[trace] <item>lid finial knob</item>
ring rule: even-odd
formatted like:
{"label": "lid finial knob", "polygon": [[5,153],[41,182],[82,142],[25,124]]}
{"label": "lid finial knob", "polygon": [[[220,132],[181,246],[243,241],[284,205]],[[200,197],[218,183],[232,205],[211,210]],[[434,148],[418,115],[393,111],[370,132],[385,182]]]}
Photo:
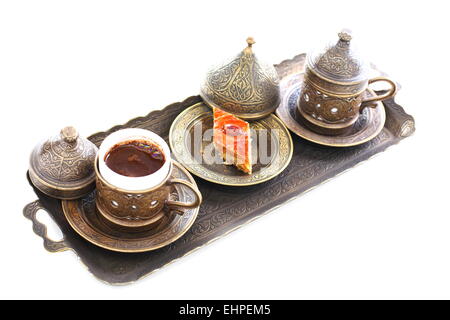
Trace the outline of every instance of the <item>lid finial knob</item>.
{"label": "lid finial knob", "polygon": [[352,37],[352,33],[350,29],[343,29],[338,35],[341,41],[343,41],[347,42],[351,41]]}
{"label": "lid finial knob", "polygon": [[246,39],[248,46],[249,47],[251,48],[253,44],[254,44],[256,43],[253,38],[254,37],[249,37]]}
{"label": "lid finial knob", "polygon": [[61,130],[61,135],[64,141],[68,143],[72,143],[76,141],[78,138],[78,132],[75,128],[71,126],[67,126]]}
{"label": "lid finial knob", "polygon": [[253,38],[254,37],[248,37],[246,40],[248,46],[244,49],[245,53],[252,53],[252,45],[256,43]]}

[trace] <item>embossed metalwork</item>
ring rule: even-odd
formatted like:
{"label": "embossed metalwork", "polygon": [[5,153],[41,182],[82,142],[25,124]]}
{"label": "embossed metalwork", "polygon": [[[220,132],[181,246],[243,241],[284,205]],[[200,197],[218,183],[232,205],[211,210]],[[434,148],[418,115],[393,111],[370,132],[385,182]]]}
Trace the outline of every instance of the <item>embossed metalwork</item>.
{"label": "embossed metalwork", "polygon": [[257,59],[252,51],[251,47],[255,43],[251,37],[247,39],[248,46],[230,62],[208,72],[206,79],[201,88],[201,95],[205,102],[211,106],[217,107],[225,111],[244,119],[259,119],[265,117],[274,111],[277,107],[280,101],[278,76],[273,66],[267,65],[262,63]]}
{"label": "embossed metalwork", "polygon": [[[189,147],[196,142],[192,140],[195,135],[191,133],[196,124],[201,124],[203,131],[212,128],[212,110],[202,103],[199,103],[183,111],[174,121],[171,127],[169,139],[173,155],[182,165],[195,175],[209,181],[223,185],[234,186],[247,186],[261,183],[272,179],[281,173],[289,163],[292,157],[293,149],[293,143],[289,132],[282,122],[274,115],[250,123],[250,128],[256,131],[263,129],[271,136],[269,138],[275,146],[269,164],[254,164],[252,174],[248,175],[239,171],[235,168],[222,164],[208,164],[204,161],[197,159],[193,153],[196,148]],[[253,152],[258,153],[258,146],[253,138]],[[209,141],[202,140],[203,145],[197,148],[202,150]],[[251,158],[255,159],[258,157],[254,156]]]}
{"label": "embossed metalwork", "polygon": [[302,85],[301,94],[299,97],[299,105],[304,106],[298,110],[302,112],[305,118],[312,122],[318,122],[322,121],[335,124],[342,123],[346,124],[354,119],[356,121],[355,115],[358,115],[363,98],[362,94],[354,96],[346,97],[330,96],[312,87],[310,83],[304,81]]}
{"label": "embossed metalwork", "polygon": [[[164,215],[163,208],[173,209],[178,208],[194,208],[199,206],[202,200],[201,193],[194,185],[182,180],[173,179],[170,174],[158,185],[152,188],[145,190],[135,191],[125,190],[114,186],[107,182],[101,175],[96,164],[95,170],[96,174],[96,202],[98,210],[103,217],[116,224],[126,227],[138,227],[151,226],[160,222]],[[191,190],[195,197],[194,201],[188,202],[172,201],[168,198],[175,184],[180,184],[184,185]],[[172,171],[174,166],[180,166],[176,162],[172,162]]]}
{"label": "embossed metalwork", "polygon": [[35,186],[48,195],[63,199],[71,199],[80,197],[92,190],[95,177],[94,168],[94,161],[97,151],[97,147],[86,139],[79,137],[77,131],[72,127],[67,127],[62,130],[60,135],[52,137],[48,140],[36,146],[30,156],[30,177]]}
{"label": "embossed metalwork", "polygon": [[[364,108],[377,106],[374,102],[386,100],[396,94],[396,84],[391,80],[385,77],[379,77],[368,80],[368,65],[356,54],[351,45],[351,34],[347,29],[339,33],[339,42],[326,48],[324,52],[311,54],[308,57],[302,92],[298,102],[299,111],[317,132],[327,132],[331,135],[339,135],[343,128],[348,128],[353,125]],[[390,87],[389,91],[382,95],[375,95],[368,98],[364,96],[369,84],[380,81],[387,82]]]}
{"label": "embossed metalwork", "polygon": [[[121,252],[144,252],[158,249],[175,241],[188,231],[196,219],[200,207],[183,209],[184,211],[182,215],[176,214],[170,214],[170,210],[167,210],[163,218],[155,228],[144,229],[138,232],[134,232],[129,229],[118,228],[104,220],[97,210],[95,192],[93,192],[88,195],[78,200],[67,200],[62,202],[62,209],[67,220],[74,230],[86,240],[98,246],[109,250]],[[171,174],[171,179],[180,179],[194,186],[195,189],[186,188],[186,185],[176,185],[170,196],[172,201],[193,202],[197,197],[194,191],[197,187],[195,182],[190,174],[183,168],[179,164],[175,164]]]}
{"label": "embossed metalwork", "polygon": [[309,141],[323,145],[337,147],[349,147],[365,143],[376,137],[382,131],[385,121],[385,111],[383,106],[379,101],[375,108],[365,108],[354,124],[343,132],[336,135],[322,134],[317,132],[310,127],[310,123],[299,113],[297,106],[298,98],[303,94],[302,90],[303,74],[291,76],[293,78],[285,80],[289,85],[282,88],[283,99],[279,107],[276,112],[277,116],[281,119],[290,130],[299,136]]}
{"label": "embossed metalwork", "polygon": [[23,215],[28,219],[32,221],[33,225],[33,231],[39,236],[43,239],[44,248],[50,252],[59,252],[66,251],[71,249],[69,244],[65,240],[64,236],[62,240],[58,241],[51,240],[47,235],[47,227],[38,220],[36,215],[39,210],[45,210],[45,207],[41,205],[40,201],[37,200],[31,203],[30,203],[25,207],[23,211]]}
{"label": "embossed metalwork", "polygon": [[[79,257],[78,261],[82,262],[93,275],[100,280],[112,284],[128,284],[139,280],[193,252],[268,213],[272,210],[297,197],[391,146],[402,141],[401,128],[406,126],[413,129],[407,131],[411,134],[414,130],[414,118],[406,113],[392,98],[383,102],[386,110],[386,121],[383,130],[373,139],[364,144],[348,148],[325,147],[307,141],[298,137],[294,137],[294,154],[288,167],[274,179],[258,185],[237,188],[213,184],[202,179],[196,179],[203,196],[203,200],[197,219],[189,230],[178,240],[157,250],[141,253],[121,253],[105,250],[82,239],[69,225],[62,212],[61,201],[47,196],[35,188],[40,204],[45,208],[61,229],[67,243]],[[128,127],[138,127],[150,130],[168,139],[170,125],[181,112],[190,106],[202,101],[199,96],[193,96],[183,101],[172,104],[161,110],[153,111],[147,115],[133,119],[124,124],[116,126],[107,131],[94,134],[88,138],[98,146],[111,132]],[[280,84],[281,88],[291,88],[296,74],[304,72],[305,55],[303,54],[275,65],[282,80]],[[348,209],[348,205],[344,202],[336,204],[336,211]],[[400,161],[391,165],[402,165]]]}
{"label": "embossed metalwork", "polygon": [[348,30],[344,30],[338,34],[339,40],[337,43],[326,48],[322,54],[310,56],[310,66],[313,66],[313,70],[324,77],[331,80],[348,82],[361,80],[365,75],[365,62],[358,57],[352,49],[351,46],[351,32]]}

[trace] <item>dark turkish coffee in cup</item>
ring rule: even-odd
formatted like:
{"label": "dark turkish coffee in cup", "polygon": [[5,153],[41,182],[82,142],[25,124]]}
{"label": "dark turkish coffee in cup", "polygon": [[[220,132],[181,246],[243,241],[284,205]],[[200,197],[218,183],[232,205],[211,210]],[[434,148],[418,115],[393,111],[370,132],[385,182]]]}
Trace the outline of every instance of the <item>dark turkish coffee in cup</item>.
{"label": "dark turkish coffee in cup", "polygon": [[130,140],[115,145],[106,153],[104,161],[111,170],[121,175],[129,177],[140,177],[149,175],[159,170],[164,164],[166,160],[162,150],[156,145],[149,141],[143,140]]}

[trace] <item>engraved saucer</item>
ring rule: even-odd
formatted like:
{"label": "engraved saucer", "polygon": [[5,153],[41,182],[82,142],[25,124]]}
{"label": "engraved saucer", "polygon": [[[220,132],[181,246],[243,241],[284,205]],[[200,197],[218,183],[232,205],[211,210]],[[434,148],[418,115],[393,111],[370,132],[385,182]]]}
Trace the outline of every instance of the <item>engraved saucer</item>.
{"label": "engraved saucer", "polygon": [[[96,208],[95,199],[95,190],[89,194],[77,200],[66,200],[62,201],[62,206],[65,217],[73,229],[82,237],[88,241],[98,246],[112,251],[133,253],[151,251],[165,246],[175,241],[188,231],[194,222],[199,212],[199,207],[191,209],[182,209],[184,214],[180,215],[173,212],[167,212],[167,214],[157,226],[151,229],[145,229],[133,230],[129,228],[122,228],[111,224],[103,218]],[[170,200],[191,201],[195,199],[193,191],[182,185],[176,185],[170,195]],[[176,178],[185,180],[191,183],[196,187],[195,179],[178,163],[174,162],[172,173],[172,178]]]}
{"label": "engraved saucer", "polygon": [[[246,186],[259,184],[274,178],[288,166],[293,154],[293,143],[289,131],[279,118],[272,114],[262,119],[250,122],[250,127],[252,131],[252,158],[255,159],[251,175],[244,173],[233,166],[224,164],[222,157],[218,157],[212,142],[213,114],[211,108],[201,102],[186,109],[174,120],[170,129],[169,140],[173,156],[188,170],[193,174],[205,180],[222,185],[233,186]],[[260,148],[263,144],[266,148]]]}
{"label": "engraved saucer", "polygon": [[[365,108],[351,128],[347,131],[338,135],[325,135],[312,131],[305,123],[306,120],[301,116],[298,110],[298,98],[301,92],[301,86],[303,79],[303,74],[297,74],[283,81],[281,85],[282,91],[282,99],[280,105],[276,111],[277,115],[290,130],[302,138],[315,143],[327,146],[340,147],[347,147],[359,145],[369,141],[377,136],[383,129],[385,123],[386,117],[384,106],[381,102],[377,102],[377,108]],[[367,94],[372,95],[376,95],[371,89],[367,89]]]}

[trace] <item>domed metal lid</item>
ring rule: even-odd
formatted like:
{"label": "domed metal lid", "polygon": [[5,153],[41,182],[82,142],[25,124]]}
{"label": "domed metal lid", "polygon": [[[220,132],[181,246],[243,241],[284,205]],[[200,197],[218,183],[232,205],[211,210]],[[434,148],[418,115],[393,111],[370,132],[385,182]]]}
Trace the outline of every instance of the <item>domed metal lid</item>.
{"label": "domed metal lid", "polygon": [[321,77],[332,81],[345,83],[354,82],[359,82],[367,80],[367,64],[358,54],[351,42],[352,38],[351,30],[345,29],[338,34],[339,38],[338,42],[328,46],[322,51],[312,53],[308,55],[308,68]]}
{"label": "domed metal lid", "polygon": [[36,146],[31,154],[29,171],[30,179],[37,188],[48,195],[58,198],[65,199],[72,199],[80,197],[92,190],[95,179],[94,162],[97,152],[97,148],[93,143],[86,139],[79,137],[77,130],[72,127],[65,127],[59,134]]}
{"label": "domed metal lid", "polygon": [[265,117],[274,111],[278,106],[280,101],[279,84],[278,74],[273,66],[262,63],[258,60],[252,50],[252,46],[255,42],[250,36],[247,40],[248,46],[230,62],[208,72],[200,93],[205,102],[211,106],[216,107],[244,119],[257,119]]}

